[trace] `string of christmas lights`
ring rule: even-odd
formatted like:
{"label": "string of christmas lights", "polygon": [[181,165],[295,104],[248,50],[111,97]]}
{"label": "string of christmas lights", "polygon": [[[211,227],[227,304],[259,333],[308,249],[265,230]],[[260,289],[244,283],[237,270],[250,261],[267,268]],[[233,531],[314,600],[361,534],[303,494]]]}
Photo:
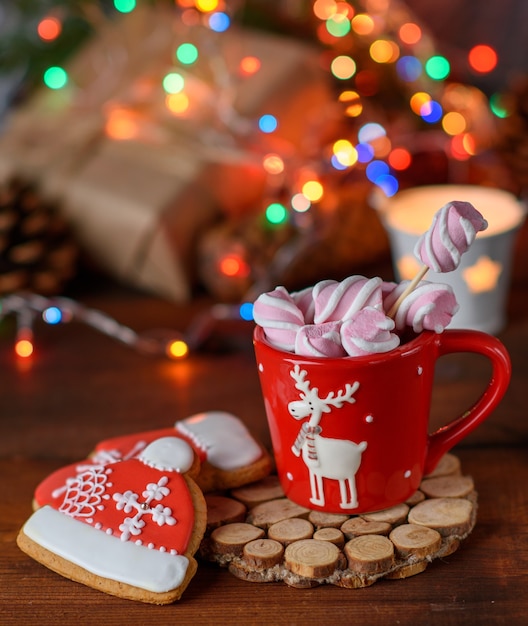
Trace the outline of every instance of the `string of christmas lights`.
{"label": "string of christmas lights", "polygon": [[[436,53],[432,39],[398,2],[315,0],[312,5],[316,37],[323,50],[321,60],[337,84],[337,100],[343,110],[345,120],[357,122],[354,126],[344,125],[345,136],[334,138],[329,146],[324,147],[319,165],[310,163],[303,167],[294,159],[278,152],[266,153],[261,156],[262,167],[271,179],[283,176],[289,165],[294,165],[288,184],[290,196],[281,202],[272,201],[262,210],[270,225],[278,225],[292,219],[292,212],[305,212],[322,200],[328,183],[324,179],[329,170],[336,174],[358,169],[389,196],[398,191],[398,173],[408,168],[413,158],[410,132],[404,137],[394,137],[375,98],[382,97],[385,83],[393,89],[395,79],[406,92],[407,110],[419,122],[437,129],[446,136],[446,149],[452,159],[463,161],[475,155],[480,148],[474,109],[462,101],[470,94],[462,85],[449,83],[453,65],[446,57]],[[281,125],[280,117],[265,113],[256,120],[243,120],[232,106],[234,75],[223,63],[220,35],[231,28],[233,20],[229,13],[230,3],[219,0],[175,0],[175,18],[183,29],[182,41],[175,41],[173,60],[174,65],[161,79],[167,111],[176,118],[192,116],[192,108],[201,105],[194,101],[193,86],[204,81],[199,72],[200,64],[208,66],[213,82],[212,93],[219,117],[234,135],[246,134],[251,131],[271,136]],[[140,121],[127,106],[110,108],[107,112],[106,133],[117,140],[131,139],[138,135]],[[498,55],[494,49],[483,43],[475,46],[468,52],[465,70],[476,75],[492,72],[497,67]],[[45,45],[61,37],[61,13],[43,16],[36,26],[37,35]],[[43,72],[43,82],[51,90],[66,90],[71,80],[65,67],[53,64]],[[261,59],[247,55],[240,62],[236,77],[253,75],[261,69]],[[199,24],[210,33],[199,41],[185,41],[185,29]],[[114,0],[113,7],[117,13],[130,14],[138,8],[135,0]],[[490,112],[499,117],[507,115],[498,93],[488,101]],[[390,108],[390,98],[384,98],[384,104]],[[270,189],[277,187],[270,179]]]}
{"label": "string of christmas lights", "polygon": [[[235,146],[244,159],[261,167],[266,181],[261,205],[256,212],[273,260],[264,255],[259,267],[246,249],[239,252],[223,247],[216,269],[221,277],[235,282],[243,278],[251,285],[241,293],[243,299],[274,286],[266,282],[272,267],[280,269],[281,258],[288,258],[289,239],[274,247],[270,242],[288,229],[305,235],[314,232],[317,216],[332,214],[332,198],[346,180],[365,179],[388,197],[395,194],[424,144],[439,146],[451,162],[464,164],[487,147],[491,118],[508,116],[499,93],[488,98],[477,89],[458,82],[464,77],[474,77],[495,71],[499,63],[497,52],[484,42],[473,47],[464,58],[449,59],[438,53],[431,37],[399,0],[314,0],[309,15],[298,16],[308,24],[320,53],[320,64],[326,69],[334,84],[335,100],[329,104],[338,108],[342,119],[330,136],[311,137],[312,129],[306,128],[306,144],[313,144],[307,153],[287,142],[273,141],[285,123],[280,113],[263,112],[257,119],[245,119],[234,107],[237,85],[261,72],[265,61],[250,53],[240,59],[237,67],[228,66],[223,47],[225,38],[249,3],[223,0],[174,0],[170,15],[174,22],[174,45],[166,68],[159,68],[146,93],[138,83],[106,102],[102,95],[109,84],[118,83],[129,59],[125,40],[111,39],[112,48],[103,52],[110,61],[93,80],[79,85],[63,63],[50,64],[41,75],[45,88],[76,105],[100,107],[104,122],[104,135],[114,141],[141,140],[144,132],[152,132],[171,142],[171,120],[196,123],[198,141],[209,148],[212,143],[219,153]],[[71,6],[88,21],[94,32],[111,19],[143,9],[135,0],[115,0],[97,4],[76,0]],[[59,10],[50,10],[31,25],[44,48],[57,44],[66,31],[68,3]],[[212,108],[216,119],[201,123],[200,114],[202,108]],[[175,126],[174,140],[178,142],[181,126]]]}
{"label": "string of christmas lights", "polygon": [[238,305],[216,304],[196,317],[185,333],[164,329],[154,329],[143,333],[139,333],[120,323],[102,311],[85,306],[72,299],[64,297],[47,298],[33,293],[19,293],[6,296],[0,300],[0,321],[13,314],[16,318],[16,335],[14,345],[14,353],[23,360],[31,357],[34,352],[34,329],[36,322],[40,320],[49,325],[56,325],[68,323],[74,320],[85,324],[143,354],[166,357],[172,360],[181,360],[200,349],[212,333],[217,322],[228,320],[253,321],[252,303]]}

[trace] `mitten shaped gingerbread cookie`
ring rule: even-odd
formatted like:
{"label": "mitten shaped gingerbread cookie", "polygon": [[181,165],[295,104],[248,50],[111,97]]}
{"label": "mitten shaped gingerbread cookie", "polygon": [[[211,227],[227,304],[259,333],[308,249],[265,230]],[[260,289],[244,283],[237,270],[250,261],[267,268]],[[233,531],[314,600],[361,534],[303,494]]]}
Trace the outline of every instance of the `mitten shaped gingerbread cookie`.
{"label": "mitten shaped gingerbread cookie", "polygon": [[53,507],[61,499],[70,482],[79,473],[93,466],[102,466],[121,460],[131,459],[140,454],[150,442],[161,437],[171,436],[184,439],[193,447],[200,460],[200,472],[195,480],[202,491],[206,492],[220,489],[224,490],[237,487],[260,480],[271,472],[272,462],[269,453],[254,438],[240,419],[231,413],[220,411],[210,411],[196,414],[176,422],[172,427],[116,437],[99,442],[89,457],[81,462],[69,465],[57,470],[44,479],[36,488],[34,496],[34,509],[50,503]]}
{"label": "mitten shaped gingerbread cookie", "polygon": [[119,597],[164,605],[179,599],[196,571],[197,565],[194,557],[205,532],[207,511],[203,494],[191,477],[198,472],[199,462],[193,448],[180,437],[163,437],[148,444],[137,457],[100,465],[88,465],[69,481],[62,493],[52,504],[44,505],[32,514],[17,537],[18,546],[30,556],[52,570],[70,579]]}

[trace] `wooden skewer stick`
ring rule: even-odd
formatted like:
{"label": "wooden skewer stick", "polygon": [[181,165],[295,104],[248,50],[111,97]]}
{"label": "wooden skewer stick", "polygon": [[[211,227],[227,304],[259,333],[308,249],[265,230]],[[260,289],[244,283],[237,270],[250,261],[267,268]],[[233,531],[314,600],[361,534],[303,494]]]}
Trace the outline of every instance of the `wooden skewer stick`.
{"label": "wooden skewer stick", "polygon": [[424,265],[416,275],[394,303],[390,309],[387,314],[388,317],[393,318],[402,302],[415,288],[418,284],[424,277],[429,270],[428,266]]}

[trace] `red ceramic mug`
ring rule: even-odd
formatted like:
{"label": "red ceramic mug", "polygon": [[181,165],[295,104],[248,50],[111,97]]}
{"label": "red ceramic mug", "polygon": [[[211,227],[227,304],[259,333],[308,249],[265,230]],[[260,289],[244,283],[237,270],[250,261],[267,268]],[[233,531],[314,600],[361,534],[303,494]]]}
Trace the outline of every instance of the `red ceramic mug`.
{"label": "red ceramic mug", "polygon": [[[434,469],[440,458],[487,417],[499,403],[508,386],[511,374],[510,358],[503,344],[493,336],[474,330],[447,330],[440,334],[426,331],[389,352],[361,357],[328,358],[306,357],[282,351],[272,346],[266,339],[263,329],[257,326],[254,333],[254,347],[279,479],[287,497],[301,506],[326,512],[353,514],[384,509],[405,501],[417,490],[423,477]],[[443,355],[456,352],[470,352],[483,355],[491,361],[492,373],[485,391],[470,409],[432,434],[427,432],[436,360]]]}

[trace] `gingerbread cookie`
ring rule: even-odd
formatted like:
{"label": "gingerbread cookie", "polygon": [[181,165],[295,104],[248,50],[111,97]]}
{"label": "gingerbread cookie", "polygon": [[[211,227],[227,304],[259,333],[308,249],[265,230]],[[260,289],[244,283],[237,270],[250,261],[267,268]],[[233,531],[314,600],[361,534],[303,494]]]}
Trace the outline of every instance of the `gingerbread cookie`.
{"label": "gingerbread cookie", "polygon": [[22,528],[17,538],[19,547],[37,561],[65,577],[115,596],[157,604],[166,604],[179,599],[196,571],[197,565],[194,556],[205,533],[207,512],[204,497],[191,476],[197,472],[199,462],[193,448],[183,439],[172,436],[157,439],[146,446],[138,456],[100,465],[88,465],[67,483],[66,489],[51,504],[47,504],[35,511]]}
{"label": "gingerbread cookie", "polygon": [[34,509],[47,504],[54,505],[63,495],[68,486],[69,481],[79,473],[92,466],[103,466],[121,460],[133,459],[144,450],[147,445],[156,439],[167,436],[183,438],[191,445],[200,459],[201,467],[200,473],[195,480],[202,491],[207,492],[219,489],[225,490],[238,487],[261,479],[271,473],[272,463],[269,453],[254,439],[240,419],[230,413],[219,411],[211,411],[196,414],[178,422],[172,427],[107,439],[97,444],[92,454],[84,461],[66,466],[51,474],[37,486],[34,496]]}

